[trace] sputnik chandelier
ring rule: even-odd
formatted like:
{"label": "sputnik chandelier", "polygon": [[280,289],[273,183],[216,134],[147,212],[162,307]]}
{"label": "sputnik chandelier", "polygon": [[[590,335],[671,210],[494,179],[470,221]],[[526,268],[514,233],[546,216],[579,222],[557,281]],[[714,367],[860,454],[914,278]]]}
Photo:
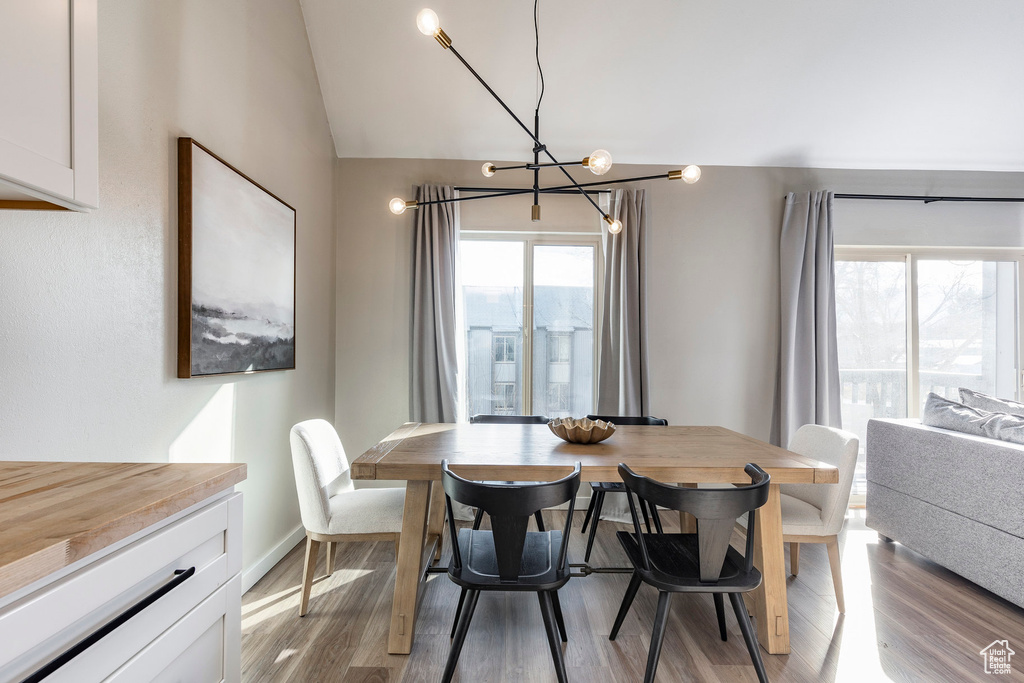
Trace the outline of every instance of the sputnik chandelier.
{"label": "sputnik chandelier", "polygon": [[[544,91],[544,81],[539,56],[538,0],[535,0],[534,13],[537,69],[540,82],[540,90],[535,111],[533,131],[528,127],[497,94],[454,47],[451,39],[440,26],[437,14],[432,9],[424,9],[417,15],[417,27],[424,36],[433,36],[442,48],[451,52],[481,84],[533,141],[533,162],[498,167],[489,161],[482,166],[483,176],[490,178],[502,171],[515,170],[533,171],[533,183],[531,188],[499,189],[492,193],[426,201],[404,200],[396,196],[389,203],[389,210],[398,216],[408,209],[416,209],[423,206],[525,194],[533,194],[532,221],[540,221],[540,195],[547,193],[563,193],[577,191],[596,209],[612,234],[620,233],[622,226],[621,222],[614,219],[599,206],[585,188],[660,179],[681,180],[688,184],[696,183],[701,175],[700,167],[693,165],[661,174],[587,183],[578,183],[565,167],[583,166],[599,177],[611,169],[613,161],[610,152],[599,148],[581,161],[559,162],[540,139],[539,113]],[[540,187],[540,169],[557,168],[568,180],[570,184],[545,187]],[[541,161],[542,153],[547,161]]]}

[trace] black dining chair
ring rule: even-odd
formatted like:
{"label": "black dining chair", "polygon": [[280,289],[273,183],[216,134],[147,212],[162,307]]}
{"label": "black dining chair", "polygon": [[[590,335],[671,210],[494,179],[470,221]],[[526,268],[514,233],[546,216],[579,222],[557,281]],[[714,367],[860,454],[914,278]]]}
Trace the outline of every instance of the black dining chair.
{"label": "black dining chair", "polygon": [[[586,533],[588,523],[592,523],[584,560],[589,562],[606,493],[616,493],[626,491],[622,482],[590,482],[592,491],[591,498],[581,530],[582,533]],[[611,422],[616,425],[667,426],[669,422],[665,419],[648,416],[640,417],[588,415],[587,419]],[[661,521],[656,508],[652,508],[649,517],[647,504],[641,500],[640,507],[647,530],[651,532],[651,517],[653,517],[656,529],[661,532]]]}
{"label": "black dining chair", "polygon": [[[446,497],[447,514],[453,549],[448,571],[449,578],[462,588],[452,635],[453,641],[442,679],[446,683],[452,679],[481,591],[537,592],[547,636],[559,683],[567,681],[561,642],[568,641],[557,592],[570,578],[567,550],[575,499],[580,483],[581,465],[578,461],[569,475],[553,482],[507,484],[468,481],[451,472],[446,458],[442,463],[442,483]],[[529,517],[541,509],[566,503],[570,505],[564,529],[539,532],[527,532]],[[452,513],[452,500],[483,509],[491,518],[492,530],[465,529],[457,530]]]}
{"label": "black dining chair", "polygon": [[[756,464],[747,464],[744,471],[751,479],[751,485],[722,489],[693,489],[665,484],[636,474],[626,464],[619,464],[618,470],[626,489],[635,532],[618,531],[616,536],[632,562],[634,571],[609,637],[614,641],[642,582],[659,589],[659,598],[644,682],[653,683],[665,633],[673,593],[711,593],[714,599],[721,639],[727,640],[723,594],[728,594],[759,681],[766,683],[767,677],[755,633],[741,595],[756,589],[761,583],[761,574],[753,565],[754,511],[764,505],[768,498],[770,476]],[[685,534],[643,534],[633,495],[651,504],[689,513],[697,519],[697,532]],[[748,530],[744,555],[731,547],[730,540],[737,520],[743,514],[747,515]]]}
{"label": "black dining chair", "polygon": [[[486,414],[477,414],[469,418],[470,424],[546,424],[550,421],[546,416],[538,415],[508,415]],[[482,523],[483,510],[478,508],[474,517],[473,530],[479,529]],[[535,515],[535,520],[539,531],[545,531],[542,515],[542,511],[538,510]],[[496,483],[513,484],[517,482],[490,482]]]}

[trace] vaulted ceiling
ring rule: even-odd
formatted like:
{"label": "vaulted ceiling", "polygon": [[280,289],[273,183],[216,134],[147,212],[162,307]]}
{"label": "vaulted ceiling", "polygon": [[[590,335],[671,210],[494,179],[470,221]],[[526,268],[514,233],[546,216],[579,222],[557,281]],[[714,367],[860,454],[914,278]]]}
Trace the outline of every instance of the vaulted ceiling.
{"label": "vaulted ceiling", "polygon": [[[913,169],[1024,170],[1024,4],[1018,0],[731,0],[540,0],[541,58],[547,85],[541,112],[541,137],[558,158],[581,158],[598,146],[611,150],[616,162],[639,163]],[[524,121],[531,122],[538,87],[534,61],[533,3],[529,0],[301,0],[338,157],[526,159],[533,144],[448,50],[417,31],[415,17],[423,6],[432,6],[456,47]]]}

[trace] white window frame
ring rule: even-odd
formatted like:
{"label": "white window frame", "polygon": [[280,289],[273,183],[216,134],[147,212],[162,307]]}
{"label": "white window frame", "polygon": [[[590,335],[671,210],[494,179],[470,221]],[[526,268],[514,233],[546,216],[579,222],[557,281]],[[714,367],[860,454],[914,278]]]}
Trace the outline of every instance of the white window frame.
{"label": "white window frame", "polygon": [[[522,414],[532,414],[533,389],[532,385],[533,367],[533,246],[585,246],[594,248],[594,289],[595,297],[592,326],[594,342],[592,396],[592,410],[596,410],[598,380],[599,348],[601,311],[603,304],[603,270],[604,262],[602,233],[593,231],[549,232],[475,230],[461,230],[460,241],[478,241],[522,242],[524,251],[523,310],[523,344],[520,367],[521,375],[520,380],[523,388],[522,405]],[[547,351],[545,347],[543,361],[547,362]],[[468,401],[468,396],[464,396],[462,401]]]}
{"label": "white window frame", "polygon": [[1017,263],[1017,290],[1016,294],[1017,312],[1015,336],[1017,365],[1016,398],[1020,398],[1024,390],[1024,354],[1022,350],[1022,321],[1024,317],[1024,297],[1022,293],[1022,281],[1024,277],[1024,249],[1000,247],[924,247],[902,246],[859,246],[837,245],[834,249],[834,261],[867,261],[904,262],[906,270],[907,324],[906,337],[908,366],[907,371],[907,417],[919,418],[921,407],[918,331],[919,323],[917,265],[922,260],[1000,261]]}

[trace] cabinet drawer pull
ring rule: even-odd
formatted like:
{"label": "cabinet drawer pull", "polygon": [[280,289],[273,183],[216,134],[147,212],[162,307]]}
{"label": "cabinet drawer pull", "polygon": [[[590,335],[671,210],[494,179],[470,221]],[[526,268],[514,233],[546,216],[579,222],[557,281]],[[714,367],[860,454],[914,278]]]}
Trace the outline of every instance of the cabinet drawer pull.
{"label": "cabinet drawer pull", "polygon": [[174,570],[174,577],[118,615],[24,679],[20,683],[39,683],[128,621],[195,574],[195,566],[185,569]]}

